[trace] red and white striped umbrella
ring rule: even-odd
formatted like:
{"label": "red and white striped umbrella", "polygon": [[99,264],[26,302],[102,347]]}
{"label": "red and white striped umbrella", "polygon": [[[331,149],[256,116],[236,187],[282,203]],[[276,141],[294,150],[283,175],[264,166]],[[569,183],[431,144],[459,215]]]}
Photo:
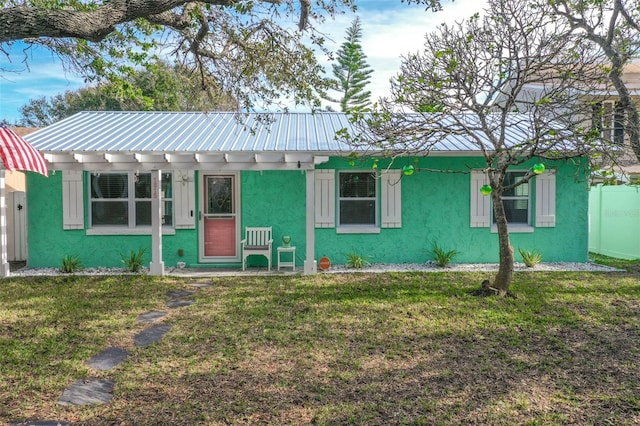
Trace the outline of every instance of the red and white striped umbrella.
{"label": "red and white striped umbrella", "polygon": [[26,141],[22,137],[18,135],[4,124],[0,124],[0,152],[5,168],[9,170],[32,171],[48,177],[48,169],[46,161],[41,153],[34,148]]}

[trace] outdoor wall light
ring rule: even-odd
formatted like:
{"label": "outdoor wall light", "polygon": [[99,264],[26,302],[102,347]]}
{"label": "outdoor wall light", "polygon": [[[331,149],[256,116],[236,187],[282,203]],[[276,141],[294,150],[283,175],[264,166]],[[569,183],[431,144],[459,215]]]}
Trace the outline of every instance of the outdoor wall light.
{"label": "outdoor wall light", "polygon": [[545,165],[542,163],[538,163],[534,165],[532,169],[533,169],[534,174],[538,175],[543,173],[545,170]]}
{"label": "outdoor wall light", "polygon": [[480,191],[483,196],[487,196],[491,194],[492,193],[492,189],[490,185],[483,185],[480,189]]}

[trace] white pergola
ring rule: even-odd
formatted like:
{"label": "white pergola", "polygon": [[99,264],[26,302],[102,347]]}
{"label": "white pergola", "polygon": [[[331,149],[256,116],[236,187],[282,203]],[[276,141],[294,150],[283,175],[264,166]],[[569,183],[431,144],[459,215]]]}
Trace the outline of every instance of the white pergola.
{"label": "white pergola", "polygon": [[[222,153],[200,152],[80,152],[44,152],[44,156],[48,163],[50,170],[99,171],[140,171],[151,172],[151,206],[153,214],[151,219],[151,252],[150,274],[158,276],[164,275],[165,271],[162,252],[162,214],[160,192],[160,187],[163,170],[187,170],[226,171],[297,170],[304,171],[306,175],[306,249],[303,274],[317,274],[315,254],[315,166],[327,162],[330,156],[309,152],[262,152]],[[8,266],[2,272],[4,277],[8,275]],[[3,178],[0,183],[4,192]]]}

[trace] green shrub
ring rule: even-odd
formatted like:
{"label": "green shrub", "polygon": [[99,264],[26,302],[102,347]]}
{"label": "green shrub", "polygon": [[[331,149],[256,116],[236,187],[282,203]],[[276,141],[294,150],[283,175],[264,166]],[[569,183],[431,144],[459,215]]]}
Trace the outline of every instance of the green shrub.
{"label": "green shrub", "polygon": [[449,265],[455,256],[459,254],[459,253],[456,249],[446,250],[439,246],[437,242],[434,242],[431,250],[426,251],[435,262],[437,266],[441,267],[445,267]]}
{"label": "green shrub", "polygon": [[523,259],[523,261],[527,267],[533,267],[542,261],[543,257],[541,252],[537,250],[526,250],[519,247],[519,252]]}
{"label": "green shrub", "polygon": [[364,267],[365,266],[369,265],[369,262],[361,255],[355,252],[353,252],[346,255],[347,259],[346,265],[350,268],[360,269]]}
{"label": "green shrub", "polygon": [[79,258],[79,256],[75,255],[67,255],[62,258],[62,264],[60,270],[63,273],[72,273],[77,271],[82,268],[82,264]]}
{"label": "green shrub", "polygon": [[138,272],[143,268],[145,250],[143,247],[136,252],[132,250],[129,255],[121,254],[122,262],[126,265],[126,269],[130,272]]}

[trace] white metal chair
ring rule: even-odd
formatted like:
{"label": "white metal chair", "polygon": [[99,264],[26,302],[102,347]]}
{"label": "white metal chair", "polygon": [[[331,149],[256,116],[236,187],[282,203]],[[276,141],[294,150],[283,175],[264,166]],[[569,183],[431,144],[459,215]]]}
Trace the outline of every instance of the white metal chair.
{"label": "white metal chair", "polygon": [[245,227],[245,238],[241,240],[242,258],[242,270],[246,270],[246,261],[249,255],[262,255],[266,257],[268,261],[268,271],[270,271],[272,260],[271,262],[272,246],[272,227]]}

